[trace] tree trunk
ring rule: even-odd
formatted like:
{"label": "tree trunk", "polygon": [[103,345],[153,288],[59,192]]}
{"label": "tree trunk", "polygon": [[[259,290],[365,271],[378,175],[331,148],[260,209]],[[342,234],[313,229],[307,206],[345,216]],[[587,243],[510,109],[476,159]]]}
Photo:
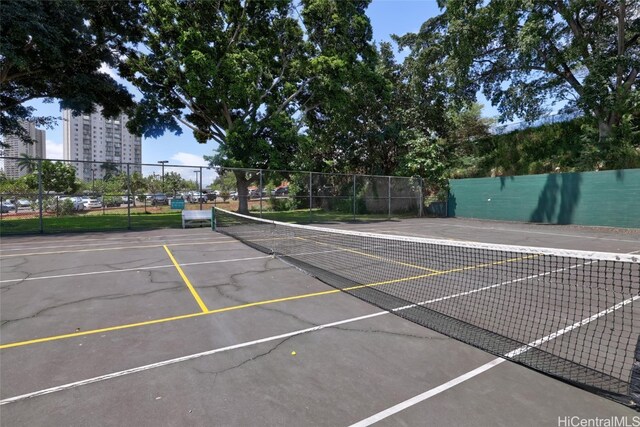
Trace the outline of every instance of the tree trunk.
{"label": "tree trunk", "polygon": [[599,134],[599,142],[602,143],[608,139],[611,135],[612,131],[612,125],[606,121],[604,120],[599,120],[598,124]]}
{"label": "tree trunk", "polygon": [[248,202],[249,199],[248,194],[248,181],[246,177],[245,171],[239,170],[234,170],[234,174],[236,178],[237,189],[238,197],[239,204],[238,213],[245,214],[249,215]]}

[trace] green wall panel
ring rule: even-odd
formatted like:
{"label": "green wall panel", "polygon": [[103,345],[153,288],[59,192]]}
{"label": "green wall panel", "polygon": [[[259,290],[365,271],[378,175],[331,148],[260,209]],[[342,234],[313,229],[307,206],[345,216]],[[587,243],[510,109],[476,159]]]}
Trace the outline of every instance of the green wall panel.
{"label": "green wall panel", "polygon": [[452,216],[485,219],[560,224],[571,224],[633,228],[640,228],[640,169],[626,169],[628,170],[519,176],[488,178],[478,178],[450,180],[450,197],[448,207],[448,216]]}

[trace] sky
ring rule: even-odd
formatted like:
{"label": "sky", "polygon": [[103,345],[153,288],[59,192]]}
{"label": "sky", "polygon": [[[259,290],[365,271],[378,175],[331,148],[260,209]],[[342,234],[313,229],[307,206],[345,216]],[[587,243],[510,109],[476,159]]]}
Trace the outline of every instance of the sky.
{"label": "sky", "polygon": [[[370,5],[367,12],[372,24],[374,40],[377,44],[384,41],[391,41],[390,34],[402,35],[411,32],[417,32],[424,21],[440,13],[435,0],[374,0]],[[212,155],[218,145],[211,141],[205,144],[200,144],[196,142],[190,130],[184,129],[182,134],[178,136],[170,133],[166,133],[157,139],[149,138],[143,138],[142,145],[142,163],[156,164],[160,160],[166,160],[173,165],[207,166],[202,155]],[[53,129],[46,129],[46,157],[50,159],[62,159],[62,122],[61,119]],[[45,104],[39,99],[26,104],[35,108],[35,115],[61,116],[57,102]],[[478,101],[486,106],[482,114],[488,117],[497,116],[497,111],[488,105],[487,101],[480,95]],[[177,169],[166,168],[165,172],[174,170],[182,174],[184,178],[194,179],[194,174],[192,170],[183,168]],[[215,176],[214,171],[204,171],[203,176],[203,182],[205,186],[212,181]],[[108,73],[131,89],[131,85],[118,78],[114,71],[106,68],[102,70]]]}

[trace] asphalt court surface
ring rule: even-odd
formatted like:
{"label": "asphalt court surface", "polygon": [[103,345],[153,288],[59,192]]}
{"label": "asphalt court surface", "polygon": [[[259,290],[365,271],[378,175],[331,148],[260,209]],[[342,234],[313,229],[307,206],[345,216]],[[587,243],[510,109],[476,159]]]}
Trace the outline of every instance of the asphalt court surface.
{"label": "asphalt court surface", "polygon": [[[558,425],[558,417],[575,416],[586,418],[638,415],[633,410],[506,361],[478,375],[464,377],[496,357],[402,319],[338,291],[288,265],[207,228],[126,233],[97,233],[3,238],[0,250],[0,425],[38,425],[351,425],[431,390],[434,395],[381,420],[375,425]],[[328,226],[393,234],[628,253],[640,250],[640,234],[631,231],[603,230],[455,220],[420,220],[398,222],[334,224]],[[437,388],[460,378],[466,379],[439,392]]]}

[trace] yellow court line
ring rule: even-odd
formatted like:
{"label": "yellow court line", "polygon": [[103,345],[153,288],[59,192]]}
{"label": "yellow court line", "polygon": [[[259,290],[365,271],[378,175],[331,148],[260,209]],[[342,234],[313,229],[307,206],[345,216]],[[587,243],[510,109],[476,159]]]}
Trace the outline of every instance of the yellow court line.
{"label": "yellow court line", "polygon": [[175,267],[190,291],[192,295],[198,304],[202,312],[208,312],[208,309],[193,286],[180,266],[170,251],[167,245],[163,245],[164,248]]}
{"label": "yellow court line", "polygon": [[115,326],[98,329],[67,334],[47,337],[24,341],[9,343],[0,345],[0,350],[65,339],[107,332],[146,326],[219,313],[275,303],[326,295],[342,292],[396,283],[457,272],[515,261],[535,257],[535,255],[525,257],[508,259],[489,264],[483,264],[475,266],[470,266],[453,269],[404,278],[388,280],[369,284],[359,285],[341,289],[334,289],[318,292],[255,302],[195,313],[129,324]]}
{"label": "yellow court line", "polygon": [[[38,252],[4,255],[0,256],[0,260],[11,257],[33,256],[42,255],[58,254],[71,253],[90,252],[107,251],[129,249],[134,249],[157,248],[166,246],[162,244],[155,244],[153,245],[131,246],[123,247],[103,248],[89,249],[85,249],[62,251]],[[206,244],[210,245],[230,243],[240,243],[238,240],[229,240],[198,242],[181,243],[167,244],[172,247],[177,246],[205,245]]]}
{"label": "yellow court line", "polygon": [[349,249],[339,245],[332,244],[319,242],[308,239],[301,237],[297,237],[298,239],[312,242],[321,245],[334,247],[338,248],[343,251],[349,252],[368,257],[381,260],[385,262],[393,263],[417,269],[433,272],[439,272],[441,271],[425,267],[385,258],[383,257],[370,254],[352,249]]}

